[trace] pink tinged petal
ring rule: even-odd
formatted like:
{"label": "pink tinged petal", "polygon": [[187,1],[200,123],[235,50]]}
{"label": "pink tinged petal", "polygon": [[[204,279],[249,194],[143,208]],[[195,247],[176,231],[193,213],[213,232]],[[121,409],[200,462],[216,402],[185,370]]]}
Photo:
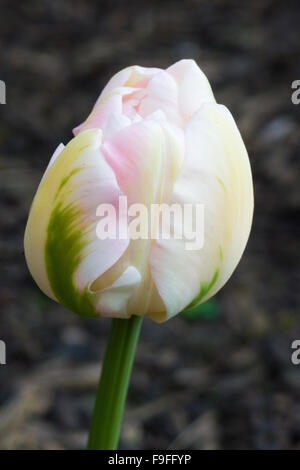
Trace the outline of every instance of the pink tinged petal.
{"label": "pink tinged petal", "polygon": [[139,203],[149,204],[161,202],[167,198],[181,168],[184,157],[184,134],[182,130],[173,126],[164,120],[152,120],[148,119],[131,125],[114,134],[112,138],[103,143],[102,150],[108,162],[114,171],[121,190],[128,198],[128,204]]}
{"label": "pink tinged petal", "polygon": [[150,114],[160,110],[164,113],[169,121],[179,126],[181,126],[183,122],[178,110],[178,87],[175,79],[171,75],[164,71],[162,71],[156,75],[150,80],[146,90],[146,97],[142,99],[138,111],[141,116],[145,118]]}
{"label": "pink tinged petal", "polygon": [[134,88],[132,92],[127,94],[123,96],[123,113],[131,119],[131,121],[134,121],[137,114],[138,108],[139,105],[142,98],[146,95],[146,91],[143,89],[138,89]]}
{"label": "pink tinged petal", "polygon": [[97,128],[99,129],[104,127],[112,114],[116,115],[116,114],[120,115],[123,114],[123,100],[126,95],[133,95],[136,90],[135,88],[126,88],[117,88],[110,92],[102,96],[98,99],[86,121],[72,130],[76,136],[79,132],[91,128]]}
{"label": "pink tinged petal", "polygon": [[123,111],[124,115],[131,119],[133,119],[137,113],[137,109],[139,104],[139,100],[133,98],[125,101],[124,100],[123,107]]}
{"label": "pink tinged petal", "polygon": [[158,185],[161,179],[162,139],[162,132],[160,127],[157,123],[150,121],[141,121],[130,126],[113,135],[111,139],[103,143],[102,150],[109,164],[114,171],[121,190],[128,198],[128,205],[137,202],[151,203],[156,194]]}
{"label": "pink tinged petal", "polygon": [[114,171],[121,190],[128,198],[128,205],[136,202],[145,204],[158,203],[166,199],[180,171],[184,157],[184,136],[183,131],[162,120],[152,120],[148,119],[131,125],[114,134],[112,138],[103,143],[102,150],[108,162]]}
{"label": "pink tinged petal", "polygon": [[150,78],[160,71],[160,69],[152,68],[146,68],[138,66],[132,66],[124,69],[119,72],[112,77],[104,88],[99,97],[96,103],[100,100],[107,94],[112,91],[118,88],[127,87],[131,87],[144,88],[147,84]]}
{"label": "pink tinged petal", "polygon": [[194,60],[181,60],[167,69],[167,72],[173,77],[174,77],[179,85],[179,108],[186,118],[190,118],[200,107],[203,103],[210,102],[216,102],[208,80],[204,73],[203,73]]}
{"label": "pink tinged petal", "polygon": [[122,107],[122,97],[127,94],[131,94],[136,90],[141,90],[145,88],[152,77],[161,71],[161,69],[138,67],[140,66],[131,66],[119,72],[114,76],[112,78],[105,87],[98,98],[90,115],[86,121],[73,129],[73,133],[75,136],[81,131],[90,128],[101,128],[112,112],[121,114],[123,111],[128,116],[132,118],[136,112],[135,108],[139,103],[141,96],[132,97],[134,101],[132,101],[125,103],[125,108]]}
{"label": "pink tinged petal", "polygon": [[140,283],[141,279],[141,276],[138,270],[133,266],[129,266],[115,282],[109,286],[95,293],[97,297],[97,311],[101,312],[101,316],[108,317],[127,318],[132,315],[127,310],[127,303]]}
{"label": "pink tinged petal", "polygon": [[[182,130],[175,128],[164,121],[160,122],[149,120],[145,120],[139,123],[130,126],[116,134],[108,141],[103,143],[102,150],[108,162],[114,171],[121,190],[128,198],[128,207],[136,202],[145,204],[150,209],[152,203],[159,203],[167,199],[182,166],[184,155],[184,138]],[[127,251],[131,264],[137,268],[142,276],[142,281],[139,288],[130,302],[130,311],[136,313],[141,312],[141,308],[145,308],[145,313],[150,313],[149,308],[155,308],[163,303],[154,300],[158,295],[156,291],[149,295],[149,283],[151,279],[148,266],[150,249],[153,241],[148,240],[132,240]],[[164,307],[158,310],[163,314]]]}
{"label": "pink tinged petal", "polygon": [[81,124],[77,126],[72,129],[72,132],[74,136],[78,136],[77,135],[80,131],[81,128],[84,123],[81,123]]}
{"label": "pink tinged petal", "polygon": [[185,240],[158,240],[151,252],[150,262],[152,276],[159,293],[167,308],[168,318],[182,310],[203,290],[203,286],[212,286],[200,301],[204,301],[218,291],[228,279],[238,263],[246,244],[250,231],[253,208],[253,192],[250,166],[246,150],[235,123],[229,112],[222,106],[214,104],[206,104],[198,111],[189,124],[186,131],[186,148],[187,156],[180,175],[176,182],[169,203],[180,203],[204,204],[204,245],[202,249],[192,251],[186,250]]}
{"label": "pink tinged petal", "polygon": [[[155,121],[143,121],[133,124],[113,135],[111,139],[102,145],[102,151],[116,176],[118,184],[123,194],[127,196],[128,209],[135,203],[143,203],[148,207],[159,198],[163,186],[164,176],[163,169],[165,164],[164,145],[164,137],[160,125]],[[130,301],[130,314],[146,314],[147,306],[151,301],[151,296],[148,295],[149,287],[147,280],[149,274],[148,261],[151,239],[132,240],[126,252],[130,265],[134,266],[139,271],[142,280]],[[122,263],[122,259],[115,265]]]}
{"label": "pink tinged petal", "polygon": [[122,114],[114,113],[112,113],[109,117],[105,123],[103,127],[103,139],[105,140],[110,138],[117,132],[131,124],[131,120],[126,116]]}

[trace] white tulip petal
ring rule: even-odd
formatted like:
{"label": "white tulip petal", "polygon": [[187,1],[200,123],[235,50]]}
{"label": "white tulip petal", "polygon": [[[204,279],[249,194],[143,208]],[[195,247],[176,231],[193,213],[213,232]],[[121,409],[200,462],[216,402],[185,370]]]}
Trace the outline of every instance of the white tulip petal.
{"label": "white tulip petal", "polygon": [[179,104],[180,112],[184,115],[186,119],[190,119],[193,114],[198,110],[203,103],[210,102],[216,102],[208,80],[204,73],[203,73],[194,60],[181,60],[167,69],[167,72],[177,79],[179,86]]}
{"label": "white tulip petal", "polygon": [[141,276],[138,270],[134,266],[129,266],[113,284],[97,293],[98,301],[97,306],[97,310],[101,311],[102,316],[124,318],[129,318],[131,312],[127,312],[127,305],[128,301],[138,286],[141,280]]}
{"label": "white tulip petal", "polygon": [[169,203],[188,204],[204,204],[204,246],[201,250],[192,251],[186,250],[186,240],[159,240],[152,249],[150,258],[151,272],[159,293],[167,308],[169,318],[188,305],[196,298],[195,304],[202,302],[219,290],[229,278],[237,264],[245,247],[250,231],[253,208],[253,192],[250,168],[247,153],[235,123],[229,112],[222,106],[214,104],[203,105],[188,125],[186,132],[186,148],[187,156],[180,175],[175,184]]}

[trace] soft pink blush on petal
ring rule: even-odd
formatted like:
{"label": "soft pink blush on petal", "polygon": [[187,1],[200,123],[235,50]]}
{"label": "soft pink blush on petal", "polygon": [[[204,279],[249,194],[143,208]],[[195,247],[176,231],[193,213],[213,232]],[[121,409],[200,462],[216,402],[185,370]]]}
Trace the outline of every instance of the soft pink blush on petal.
{"label": "soft pink blush on petal", "polygon": [[109,81],[101,93],[97,101],[98,101],[105,95],[111,91],[117,88],[124,87],[132,87],[143,88],[145,85],[151,78],[153,76],[161,70],[157,68],[146,68],[138,66],[131,66],[122,70],[113,76]]}
{"label": "soft pink blush on petal", "polygon": [[159,110],[163,111],[170,123],[174,124],[180,127],[183,127],[183,118],[180,114],[178,108],[178,87],[175,79],[170,75],[164,71],[162,71],[156,75],[150,80],[146,89],[146,96],[142,99],[137,112],[144,118],[153,113]]}
{"label": "soft pink blush on petal", "polygon": [[133,124],[117,133],[108,141],[103,144],[102,151],[115,174],[121,190],[128,198],[128,204],[137,203],[153,202],[153,198],[155,193],[160,170],[161,148],[162,130],[157,122],[144,120],[143,121]]}
{"label": "soft pink blush on petal", "polygon": [[[133,117],[136,112],[135,107],[139,106],[139,102],[126,102],[124,110],[122,106],[123,97],[116,98],[116,96],[130,94],[136,89],[139,90],[145,89],[153,76],[161,71],[160,69],[150,68],[145,68],[137,66],[131,66],[119,72],[114,76],[112,78],[105,87],[98,98],[89,117],[82,123],[73,129],[73,133],[75,136],[81,131],[90,128],[101,128],[110,113],[115,112],[124,113],[128,116]],[[108,94],[111,94],[108,100],[105,99]]]}
{"label": "soft pink blush on petal", "polygon": [[103,141],[104,141],[111,138],[115,133],[128,126],[131,124],[131,120],[126,116],[123,114],[115,113],[111,113],[104,125],[102,131],[103,129]]}
{"label": "soft pink blush on petal", "polygon": [[85,122],[73,129],[74,136],[76,135],[81,131],[91,128],[96,128],[101,129],[105,126],[107,121],[112,114],[124,114],[124,102],[135,96],[135,93],[141,91],[141,90],[134,88],[125,87],[121,88],[117,88],[108,94],[102,97],[102,99],[97,101],[92,111],[88,117]]}

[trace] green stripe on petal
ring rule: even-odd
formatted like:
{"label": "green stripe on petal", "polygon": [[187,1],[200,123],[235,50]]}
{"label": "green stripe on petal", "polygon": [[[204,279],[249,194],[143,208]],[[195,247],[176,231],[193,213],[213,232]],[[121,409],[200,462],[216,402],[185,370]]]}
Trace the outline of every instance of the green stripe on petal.
{"label": "green stripe on petal", "polygon": [[[24,250],[27,264],[33,277],[42,291],[52,299],[57,300],[51,288],[45,264],[45,247],[47,236],[47,230],[52,212],[57,203],[63,200],[57,201],[55,197],[63,191],[59,191],[59,186],[63,183],[64,179],[71,174],[76,164],[76,169],[82,166],[76,163],[77,159],[90,148],[98,149],[100,145],[102,133],[97,130],[89,130],[80,134],[76,139],[72,139],[65,148],[59,147],[60,153],[55,152],[51,162],[48,166],[39,186],[31,207],[26,227],[24,239]],[[65,191],[67,184],[67,180],[60,189]]]}
{"label": "green stripe on petal", "polygon": [[80,216],[80,211],[73,205],[69,205],[63,208],[61,203],[58,203],[52,212],[47,231],[47,237],[45,247],[45,263],[49,281],[52,289],[58,301],[67,308],[76,313],[83,316],[91,317],[100,315],[95,310],[92,299],[93,296],[86,287],[81,293],[75,286],[74,281],[74,275],[80,263],[80,254],[88,242],[82,237],[82,231],[76,223]]}
{"label": "green stripe on petal", "polygon": [[200,285],[200,290],[198,294],[193,300],[184,310],[184,311],[192,308],[195,307],[203,301],[203,300],[215,284],[218,278],[219,273],[219,269],[216,269],[212,278],[210,282],[202,282]]}
{"label": "green stripe on petal", "polygon": [[[26,229],[24,246],[27,263],[35,280],[45,293],[72,311],[83,316],[93,317],[102,315],[106,303],[100,304],[102,290],[90,290],[91,285],[116,263],[128,246],[129,239],[99,239],[96,230],[98,222],[97,211],[98,204],[107,203],[116,206],[120,192],[114,173],[101,153],[101,131],[89,130],[82,132],[67,145],[46,173],[34,199]],[[122,229],[127,228],[127,216],[119,219],[117,211],[117,219]],[[122,312],[114,312],[116,317],[126,315],[126,305],[124,304]],[[113,276],[110,283],[117,281]]]}
{"label": "green stripe on petal", "polygon": [[56,194],[55,198],[57,198],[59,194],[66,184],[68,183],[72,176],[73,176],[81,170],[83,168],[77,167],[79,168],[74,168],[70,173],[70,174],[63,178],[60,184]]}

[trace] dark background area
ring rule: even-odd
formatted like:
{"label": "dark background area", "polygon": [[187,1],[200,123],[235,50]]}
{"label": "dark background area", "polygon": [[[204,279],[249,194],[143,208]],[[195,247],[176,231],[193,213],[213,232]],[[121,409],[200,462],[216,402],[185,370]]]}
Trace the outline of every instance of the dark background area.
{"label": "dark background area", "polygon": [[0,231],[0,338],[7,344],[7,365],[0,365],[0,449],[84,449],[94,396],[109,327],[109,320],[89,320],[78,317],[46,298],[35,285],[28,272],[23,255],[23,234],[31,201],[49,159],[57,145],[71,139],[71,129],[86,117],[103,86],[114,73],[130,64],[165,67],[182,58],[194,58],[209,78],[218,102],[225,104],[233,113],[247,146],[253,171],[256,204],[252,233],[244,256],[237,270],[211,306],[213,312],[191,320],[180,315],[161,326],[145,319],[138,349],[128,400],[120,447],[130,449],[300,449],[300,367],[291,364],[291,341],[300,338],[300,312],[299,225],[300,194],[299,125],[300,107],[291,103],[291,82],[300,78],[300,3],[265,0],[249,1],[102,1],[0,1],[0,77],[7,85],[7,105],[0,105]]}

